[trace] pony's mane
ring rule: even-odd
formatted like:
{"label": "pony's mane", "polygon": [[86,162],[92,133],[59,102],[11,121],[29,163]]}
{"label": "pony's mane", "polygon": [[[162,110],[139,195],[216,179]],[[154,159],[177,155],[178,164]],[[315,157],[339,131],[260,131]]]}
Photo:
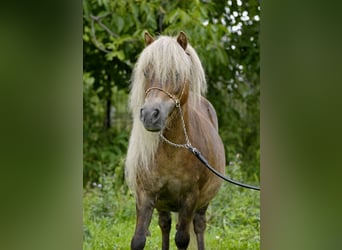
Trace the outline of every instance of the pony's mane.
{"label": "pony's mane", "polygon": [[193,100],[192,105],[198,105],[201,95],[205,95],[207,88],[203,67],[195,50],[188,44],[185,51],[178,43],[175,37],[161,36],[145,48],[140,55],[133,71],[129,102],[129,106],[133,116],[133,125],[130,138],[126,161],[126,178],[128,183],[132,190],[135,190],[137,178],[137,173],[141,174],[148,173],[151,166],[153,166],[154,158],[156,152],[159,144],[159,133],[148,132],[144,127],[139,119],[140,113],[140,109],[144,102],[146,86],[146,76],[154,76],[158,81],[158,87],[172,91],[176,91],[182,88],[185,82],[188,81],[190,90],[188,94],[192,96],[187,100]]}

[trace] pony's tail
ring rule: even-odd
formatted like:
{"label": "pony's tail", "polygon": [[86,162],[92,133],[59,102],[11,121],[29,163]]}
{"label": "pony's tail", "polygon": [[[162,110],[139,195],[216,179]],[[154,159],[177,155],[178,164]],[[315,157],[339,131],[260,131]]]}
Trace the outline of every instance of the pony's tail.
{"label": "pony's tail", "polygon": [[[194,229],[193,223],[191,223],[190,228],[190,240],[189,245],[187,249],[190,250],[195,250],[199,249],[197,247],[197,242],[196,235]],[[178,213],[174,213],[175,221],[177,225],[179,219],[178,218]]]}

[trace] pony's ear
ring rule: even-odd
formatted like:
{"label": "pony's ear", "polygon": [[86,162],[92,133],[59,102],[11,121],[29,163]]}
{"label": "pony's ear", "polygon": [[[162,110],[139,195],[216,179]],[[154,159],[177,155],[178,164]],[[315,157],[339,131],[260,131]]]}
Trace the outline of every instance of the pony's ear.
{"label": "pony's ear", "polygon": [[150,45],[154,40],[154,38],[146,31],[145,30],[144,37],[146,46]]}
{"label": "pony's ear", "polygon": [[188,42],[186,34],[182,31],[181,31],[178,36],[177,39],[177,41],[181,46],[184,50],[186,50]]}

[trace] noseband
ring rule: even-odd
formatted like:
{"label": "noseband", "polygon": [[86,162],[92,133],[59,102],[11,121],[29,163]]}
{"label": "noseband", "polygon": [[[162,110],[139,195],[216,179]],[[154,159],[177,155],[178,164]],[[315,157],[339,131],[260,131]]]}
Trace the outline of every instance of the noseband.
{"label": "noseband", "polygon": [[186,84],[184,84],[182,91],[179,98],[178,98],[174,95],[163,89],[159,87],[152,87],[148,88],[145,92],[146,97],[150,91],[156,89],[154,90],[158,90],[162,92],[172,99],[175,103],[177,108],[178,107],[179,107],[181,103],[180,102],[183,96],[185,87]]}

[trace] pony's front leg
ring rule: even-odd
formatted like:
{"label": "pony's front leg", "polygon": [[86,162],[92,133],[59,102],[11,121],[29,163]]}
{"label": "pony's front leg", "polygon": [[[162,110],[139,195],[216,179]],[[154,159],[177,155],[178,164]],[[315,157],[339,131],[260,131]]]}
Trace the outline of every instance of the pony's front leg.
{"label": "pony's front leg", "polygon": [[160,211],[158,211],[159,215],[159,223],[158,221],[162,234],[162,250],[169,250],[169,238],[171,227],[171,217],[170,212]]}
{"label": "pony's front leg", "polygon": [[153,212],[154,207],[154,203],[152,199],[148,198],[145,194],[138,194],[136,208],[136,212],[137,216],[136,221],[136,226],[134,235],[131,241],[131,249],[134,250],[140,250],[144,249],[146,241],[146,237],[148,233],[148,229],[150,224]]}
{"label": "pony's front leg", "polygon": [[182,207],[179,211],[178,218],[177,230],[175,238],[176,245],[178,249],[179,250],[186,250],[188,247],[190,239],[190,226],[192,226],[192,224],[194,216],[194,197],[189,196],[185,201]]}
{"label": "pony's front leg", "polygon": [[208,207],[208,205],[196,211],[193,222],[194,226],[194,230],[196,235],[197,240],[198,250],[203,250],[205,249],[204,238],[204,234],[206,227],[206,219],[205,215]]}

